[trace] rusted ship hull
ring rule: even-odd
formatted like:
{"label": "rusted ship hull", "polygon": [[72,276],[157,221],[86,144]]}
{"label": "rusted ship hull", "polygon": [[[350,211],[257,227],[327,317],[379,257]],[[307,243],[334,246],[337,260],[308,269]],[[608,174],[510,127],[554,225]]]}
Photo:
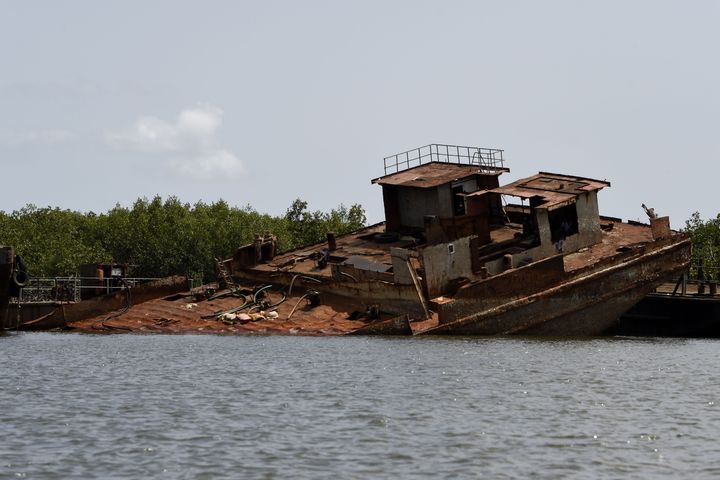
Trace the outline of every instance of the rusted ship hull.
{"label": "rusted ship hull", "polygon": [[[650,243],[577,271],[565,272],[565,259],[560,255],[530,266],[517,268],[489,279],[495,283],[504,276],[510,276],[506,295],[496,288],[494,298],[467,298],[457,295],[452,304],[438,309],[432,319],[423,321],[417,291],[411,286],[400,287],[378,282],[375,289],[364,289],[365,282],[335,283],[327,279],[321,284],[297,278],[293,285],[301,292],[309,285],[322,292],[324,306],[313,309],[301,302],[299,293],[278,308],[280,316],[277,320],[265,320],[243,325],[227,325],[214,319],[200,320],[214,312],[234,306],[238,301],[231,297],[222,300],[196,302],[191,295],[165,296],[183,290],[182,279],[161,282],[144,298],[139,290],[134,293],[135,303],[127,312],[108,321],[108,312],[127,306],[124,293],[67,307],[62,311],[25,325],[22,329],[44,329],[67,325],[78,331],[91,331],[177,333],[181,332],[242,334],[371,335],[501,335],[590,336],[611,333],[620,315],[660,284],[675,277],[686,268],[690,257],[690,241],[678,234],[671,238]],[[350,312],[363,309],[368,304],[381,305],[396,314],[386,314],[376,321],[348,320]],[[292,274],[274,276],[277,291],[285,290],[283,279],[292,282]],[[518,297],[517,278],[527,278],[524,294]],[[273,303],[279,300],[279,294],[273,291],[271,299]],[[565,275],[548,281],[548,275]],[[290,322],[295,305],[300,306]],[[437,324],[438,316],[446,321]],[[536,276],[537,285],[529,279]],[[163,296],[147,302],[143,300]],[[414,294],[416,305],[411,305]]]}
{"label": "rusted ship hull", "polygon": [[414,334],[487,335],[502,335],[517,334],[559,336],[588,336],[604,334],[616,324],[620,316],[639,301],[659,284],[675,277],[686,268],[690,259],[690,239],[677,237],[671,241],[661,242],[659,246],[648,245],[636,254],[607,266],[600,266],[591,270],[582,272],[564,282],[525,297],[514,299],[489,309],[446,323],[419,331]]}
{"label": "rusted ship hull", "polygon": [[18,330],[27,331],[44,331],[62,328],[66,326],[66,322],[62,315],[56,315],[57,311],[53,311],[51,312],[29,321],[19,324],[17,328]]}

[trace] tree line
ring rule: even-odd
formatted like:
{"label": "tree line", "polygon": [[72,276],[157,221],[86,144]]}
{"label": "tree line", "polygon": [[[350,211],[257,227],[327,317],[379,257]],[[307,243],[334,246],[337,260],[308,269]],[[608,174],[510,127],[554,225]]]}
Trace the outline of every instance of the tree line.
{"label": "tree line", "polygon": [[222,200],[211,203],[198,202],[193,205],[181,202],[178,198],[156,196],[150,200],[143,198],[136,200],[130,208],[117,205],[106,213],[95,214],[50,207],[40,208],[30,205],[10,213],[0,212],[0,244],[13,246],[24,259],[32,276],[63,276],[78,275],[80,264],[110,262],[134,265],[130,275],[138,277],[161,277],[177,274],[187,275],[196,280],[211,281],[215,275],[215,258],[229,258],[239,246],[251,242],[255,234],[270,232],[277,236],[280,251],[322,241],[328,232],[342,234],[362,228],[366,222],[365,210],[357,203],[348,208],[342,205],[328,212],[309,211],[307,202],[296,199],[284,215],[276,216],[260,213],[249,206],[235,207]]}

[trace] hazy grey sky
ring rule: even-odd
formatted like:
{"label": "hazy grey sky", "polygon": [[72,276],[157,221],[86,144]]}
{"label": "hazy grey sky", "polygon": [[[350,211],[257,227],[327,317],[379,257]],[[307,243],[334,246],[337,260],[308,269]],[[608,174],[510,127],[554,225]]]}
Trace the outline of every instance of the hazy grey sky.
{"label": "hazy grey sky", "polygon": [[117,202],[127,206],[139,196],[174,195],[192,203],[223,198],[235,205],[250,204],[261,212],[282,213],[297,196],[308,201],[314,210],[361,202],[372,222],[383,220],[381,192],[369,179],[382,175],[382,157],[432,142],[504,148],[511,172],[502,177],[504,183],[542,170],[608,179],[613,185],[599,196],[603,214],[642,220],[642,201],[654,207],[678,228],[695,209],[707,218],[720,212],[720,1],[276,1],[0,1],[0,165],[1,169],[0,210],[9,211],[30,203],[97,212],[107,210]]}

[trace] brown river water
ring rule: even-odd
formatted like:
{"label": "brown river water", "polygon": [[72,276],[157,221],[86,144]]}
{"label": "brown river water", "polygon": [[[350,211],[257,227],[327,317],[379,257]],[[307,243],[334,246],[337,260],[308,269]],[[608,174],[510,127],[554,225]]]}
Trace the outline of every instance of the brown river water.
{"label": "brown river water", "polygon": [[340,478],[548,478],[715,478],[720,476],[720,342],[713,340],[651,339],[428,338],[163,336],[23,333],[0,336],[0,478],[64,479],[68,478],[297,479]]}

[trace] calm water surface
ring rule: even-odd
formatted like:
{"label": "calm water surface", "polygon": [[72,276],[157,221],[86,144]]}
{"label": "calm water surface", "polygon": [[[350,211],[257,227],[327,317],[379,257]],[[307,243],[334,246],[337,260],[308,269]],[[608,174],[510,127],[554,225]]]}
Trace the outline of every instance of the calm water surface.
{"label": "calm water surface", "polygon": [[423,339],[96,335],[40,334],[0,336],[0,478],[361,478],[708,478],[720,476],[720,342],[707,340],[613,339],[576,340],[432,338]]}

